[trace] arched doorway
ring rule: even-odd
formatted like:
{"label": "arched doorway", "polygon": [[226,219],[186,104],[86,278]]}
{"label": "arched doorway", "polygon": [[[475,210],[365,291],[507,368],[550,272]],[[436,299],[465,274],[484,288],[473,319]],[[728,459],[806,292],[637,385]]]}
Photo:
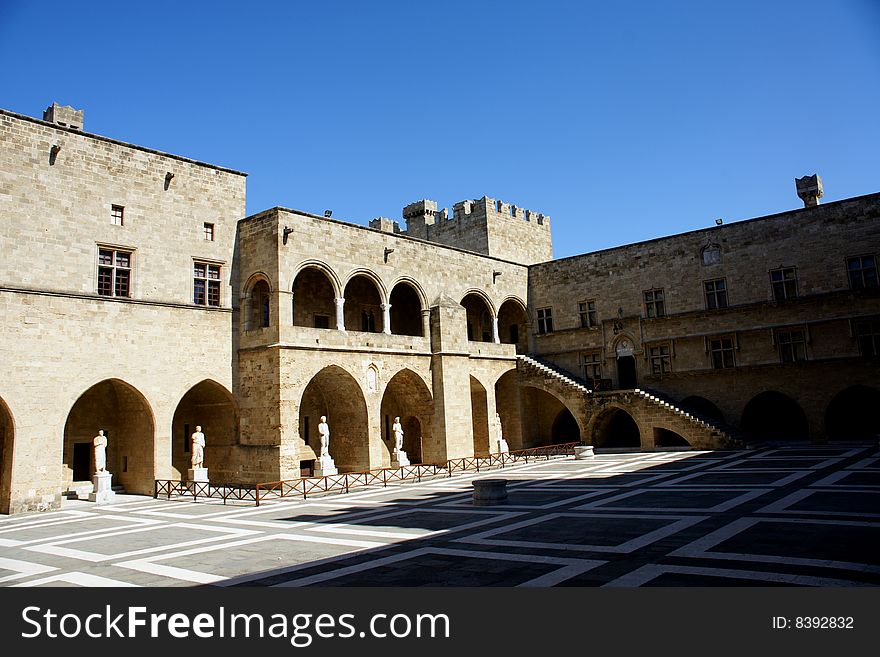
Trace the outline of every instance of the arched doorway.
{"label": "arched doorway", "polygon": [[270,310],[270,288],[268,283],[264,278],[259,278],[253,281],[246,292],[244,308],[245,326],[245,330],[253,330],[270,326],[271,321]]}
{"label": "arched doorway", "polygon": [[14,432],[14,424],[12,414],[5,402],[0,397],[0,513],[8,513],[10,509],[11,497],[11,480],[13,460]]}
{"label": "arched doorway", "polygon": [[306,387],[300,400],[299,419],[300,436],[308,447],[312,448],[316,456],[320,454],[320,441],[317,429],[321,416],[326,416],[330,431],[329,452],[339,472],[356,472],[370,469],[369,452],[369,422],[365,398],[356,380],[341,367],[330,365],[318,372]]}
{"label": "arched doorway", "polygon": [[637,381],[633,342],[627,338],[623,338],[617,344],[615,348],[618,378],[618,387],[621,389],[633,389],[637,387]]}
{"label": "arched doorway", "polygon": [[475,377],[470,376],[470,385],[472,425],[474,452],[474,456],[488,456],[490,452],[490,439],[487,392],[484,386]]}
{"label": "arched doorway", "polygon": [[229,453],[231,447],[237,443],[237,415],[233,397],[222,385],[210,380],[204,380],[191,388],[180,400],[174,414],[172,424],[172,478],[184,479],[191,466],[191,436],[198,426],[202,427],[206,443],[204,450],[205,464],[212,479],[220,481],[232,481],[236,474],[230,471]]}
{"label": "arched doorway", "polygon": [[557,414],[553,423],[551,431],[551,444],[560,444],[580,441],[580,430],[576,420],[571,412],[566,407]]}
{"label": "arched doorway", "polygon": [[530,386],[522,386],[521,391],[522,448],[529,448],[549,445],[561,442],[570,442],[580,440],[580,428],[573,414],[567,406],[558,398],[544,390]]}
{"label": "arched doorway", "polygon": [[807,418],[800,406],[791,398],[781,393],[774,391],[766,391],[755,396],[746,406],[743,411],[741,423],[741,428],[745,431],[762,440],[775,441],[804,441],[809,439],[809,431]]}
{"label": "arched doorway", "polygon": [[382,437],[385,447],[382,453],[383,466],[390,466],[394,447],[394,437],[391,429],[395,417],[399,417],[404,431],[403,448],[412,464],[432,461],[427,460],[433,456],[435,461],[439,461],[432,442],[431,423],[433,415],[433,399],[425,382],[413,370],[403,369],[395,374],[389,381],[385,389],[381,404]]}
{"label": "arched doorway", "polygon": [[344,308],[346,330],[374,333],[383,332],[383,322],[382,299],[381,294],[374,280],[366,275],[358,274],[351,278],[345,287],[344,293],[345,303]]}
{"label": "arched doorway", "polygon": [[690,443],[682,436],[674,431],[663,428],[653,428],[654,440],[654,446],[659,448],[682,447],[691,447]]}
{"label": "arched doorway", "polygon": [[[500,376],[495,385],[496,410],[500,419],[503,437],[508,444],[510,450],[516,451],[523,448],[522,424],[521,419],[521,392],[518,380],[518,373],[516,369],[512,369]],[[497,440],[497,436],[491,436],[491,440]],[[496,447],[493,442],[492,449]]]}
{"label": "arched doorway", "polygon": [[462,299],[461,304],[466,309],[467,325],[467,335],[469,341],[486,342],[493,342],[493,314],[490,306],[486,299],[481,295],[476,293],[469,293]]}
{"label": "arched doorway", "polygon": [[498,316],[499,336],[501,343],[516,345],[517,353],[524,353],[528,350],[527,341],[527,327],[528,321],[525,306],[519,299],[508,299],[500,306]]}
{"label": "arched doorway", "polygon": [[614,448],[641,448],[641,438],[639,429],[637,424],[630,414],[621,408],[612,407],[599,414],[594,423],[592,433],[592,443],[595,447]]}
{"label": "arched doorway", "polygon": [[294,281],[292,291],[292,317],[293,325],[298,326],[320,328],[336,328],[336,307],[335,300],[336,296],[332,282],[328,274],[318,267],[308,266],[299,272]]}
{"label": "arched doorway", "polygon": [[418,294],[414,287],[408,283],[403,281],[396,284],[390,294],[390,305],[391,333],[398,335],[423,336],[422,311],[422,304]]}
{"label": "arched doorway", "polygon": [[64,488],[91,482],[94,471],[92,440],[102,428],[109,442],[106,449],[106,468],[113,476],[113,484],[123,486],[128,493],[153,494],[155,476],[154,438],[155,434],[153,413],[144,396],[132,386],[118,379],[109,379],[93,385],[79,397],[68,414],[64,430],[62,481]]}
{"label": "arched doorway", "polygon": [[828,405],[825,416],[825,430],[828,440],[869,440],[874,441],[880,434],[880,391],[870,387],[858,385],[849,387],[836,395]]}
{"label": "arched doorway", "polygon": [[682,409],[696,416],[707,419],[716,421],[720,423],[725,423],[725,419],[723,414],[719,408],[711,401],[701,396],[689,396],[681,401],[680,406]]}

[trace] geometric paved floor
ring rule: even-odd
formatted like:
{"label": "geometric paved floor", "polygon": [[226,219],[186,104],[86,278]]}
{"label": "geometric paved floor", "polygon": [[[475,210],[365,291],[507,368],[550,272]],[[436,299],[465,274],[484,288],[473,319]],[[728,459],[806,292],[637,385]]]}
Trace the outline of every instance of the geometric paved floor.
{"label": "geometric paved floor", "polygon": [[[0,586],[752,586],[880,586],[880,453],[876,447],[843,445],[826,447],[803,446],[732,452],[684,451],[600,454],[590,460],[558,459],[498,470],[315,499],[286,501],[257,507],[119,496],[113,505],[96,507],[86,502],[66,501],[59,512],[0,518]],[[471,481],[488,477],[509,479],[509,504],[477,508],[471,505]]]}

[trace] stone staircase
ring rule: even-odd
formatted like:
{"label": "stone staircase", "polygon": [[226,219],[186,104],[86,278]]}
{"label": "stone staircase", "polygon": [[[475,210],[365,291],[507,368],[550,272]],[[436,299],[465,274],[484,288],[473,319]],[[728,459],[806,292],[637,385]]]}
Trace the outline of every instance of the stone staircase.
{"label": "stone staircase", "polygon": [[693,424],[698,428],[707,431],[721,442],[744,447],[748,444],[747,436],[740,431],[703,416],[686,411],[680,407],[672,400],[655,391],[640,389],[635,389],[633,392],[642,397],[647,401],[668,411]]}
{"label": "stone staircase", "polygon": [[564,370],[546,361],[544,361],[533,356],[518,354],[517,356],[518,364],[525,373],[531,373],[546,377],[554,378],[559,382],[571,387],[578,392],[588,394],[592,392],[587,382]]}

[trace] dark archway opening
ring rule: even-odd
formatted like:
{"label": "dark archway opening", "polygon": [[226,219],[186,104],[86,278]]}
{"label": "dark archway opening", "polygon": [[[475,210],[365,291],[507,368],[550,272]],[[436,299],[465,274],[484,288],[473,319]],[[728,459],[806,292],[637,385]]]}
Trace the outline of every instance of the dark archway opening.
{"label": "dark archway opening", "polygon": [[471,293],[467,295],[462,299],[461,304],[466,310],[467,322],[467,335],[469,341],[488,342],[493,342],[493,317],[489,306],[485,300],[478,294]]}
{"label": "dark archway opening", "polygon": [[132,386],[117,379],[109,379],[94,385],[79,397],[69,412],[64,429],[62,485],[67,489],[89,483],[94,473],[92,440],[102,428],[108,440],[106,451],[106,468],[113,476],[113,486],[120,485],[129,493],[153,494],[155,480],[154,431],[153,414],[144,396]]}
{"label": "dark archway opening", "polygon": [[720,409],[712,402],[704,397],[696,396],[689,396],[681,401],[680,407],[687,412],[699,417],[723,423],[725,422],[724,416]]}
{"label": "dark archway opening", "polygon": [[474,452],[474,456],[487,456],[490,452],[490,434],[489,427],[487,391],[475,377],[471,376],[470,381],[472,425]]}
{"label": "dark archway opening", "polygon": [[603,448],[637,448],[641,446],[640,432],[637,424],[630,414],[620,408],[612,408],[602,413],[595,423],[593,428],[592,443],[595,447]]}
{"label": "dark archway opening", "polygon": [[566,408],[558,413],[553,423],[551,433],[551,444],[560,444],[580,441],[581,437],[579,428],[576,420],[571,412]]}
{"label": "dark archway opening", "polygon": [[527,315],[524,307],[517,301],[510,299],[501,304],[498,315],[499,337],[501,342],[507,344],[515,344],[517,353],[524,353],[528,350],[527,343]]}
{"label": "dark archway opening", "polygon": [[204,462],[209,471],[209,476],[216,481],[232,481],[239,480],[238,473],[232,470],[231,447],[237,444],[237,413],[232,395],[221,385],[213,381],[205,380],[192,387],[180,400],[174,414],[172,424],[172,477],[185,480],[187,472],[191,467],[191,436],[199,425],[205,435]]}
{"label": "dark archway opening", "polygon": [[252,330],[270,326],[271,321],[270,312],[270,291],[268,283],[264,280],[258,280],[251,288],[247,295],[246,300],[247,306],[245,310],[246,322],[246,330]]}
{"label": "dark archway opening", "polygon": [[362,392],[355,379],[340,367],[332,365],[324,368],[314,376],[304,390],[300,403],[299,420],[300,436],[314,453],[313,459],[320,455],[320,441],[318,431],[321,416],[325,416],[330,430],[329,455],[334,459],[336,468],[341,472],[351,472],[364,471],[370,469],[369,454],[369,424],[366,403]]}
{"label": "dark archway opening", "polygon": [[654,445],[659,448],[682,447],[691,447],[690,443],[681,435],[673,431],[662,428],[654,428]]}
{"label": "dark archway opening", "polygon": [[383,318],[380,293],[374,281],[366,275],[356,275],[346,285],[343,296],[345,299],[344,306],[345,326],[347,330],[373,333],[382,332],[383,328],[382,322]]}
{"label": "dark archway opening", "polygon": [[803,411],[796,402],[784,394],[773,391],[766,391],[755,396],[745,407],[742,415],[741,428],[760,440],[775,441],[804,441],[809,439],[808,421]]}
{"label": "dark archway opening", "polygon": [[627,356],[619,356],[617,359],[618,375],[619,389],[634,389],[637,385],[636,368],[634,356],[629,355]]}
{"label": "dark archway opening", "polygon": [[9,513],[11,501],[11,482],[13,458],[14,434],[14,425],[12,415],[4,401],[0,398],[0,513]]}
{"label": "dark archway opening", "polygon": [[296,277],[293,284],[293,325],[298,326],[320,328],[336,328],[335,294],[333,286],[327,274],[315,267],[306,267]]}
{"label": "dark archway opening", "polygon": [[826,435],[829,440],[876,440],[880,433],[880,391],[870,387],[858,385],[846,389],[837,394],[828,405],[825,416],[825,427]]}
{"label": "dark archway opening", "polygon": [[390,307],[391,330],[392,334],[415,336],[423,336],[422,307],[418,294],[412,286],[402,281],[393,287],[390,297]]}
{"label": "dark archway opening", "polygon": [[421,378],[413,371],[405,369],[396,373],[389,381],[385,389],[381,404],[382,437],[385,448],[382,452],[383,467],[390,467],[395,444],[392,428],[395,417],[399,417],[404,432],[403,449],[412,464],[421,463],[432,456],[437,463],[442,459],[431,451],[437,452],[432,440],[431,430],[433,413],[433,399],[427,386]]}

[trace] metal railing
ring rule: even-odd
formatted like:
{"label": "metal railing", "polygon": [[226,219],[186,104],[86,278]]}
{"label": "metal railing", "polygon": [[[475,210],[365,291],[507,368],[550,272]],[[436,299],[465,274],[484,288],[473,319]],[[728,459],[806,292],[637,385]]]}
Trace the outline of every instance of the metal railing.
{"label": "metal railing", "polygon": [[387,468],[358,472],[341,473],[319,477],[310,477],[252,484],[219,483],[171,480],[155,480],[154,498],[188,497],[196,502],[199,498],[222,499],[225,505],[228,501],[253,501],[257,507],[263,501],[293,497],[307,499],[310,495],[334,493],[347,493],[352,490],[375,486],[387,487],[389,483],[414,481],[419,482],[427,478],[450,477],[455,473],[476,472],[540,460],[548,460],[553,457],[572,455],[579,442],[559,444],[483,456],[475,456],[449,460],[442,464],[413,464],[396,468]]}
{"label": "metal railing", "polygon": [[155,480],[154,487],[154,499],[158,499],[160,495],[165,495],[167,500],[173,497],[191,497],[195,502],[199,498],[222,499],[225,506],[228,500],[258,502],[258,493],[257,486],[244,484],[220,483],[173,480]]}
{"label": "metal railing", "polygon": [[386,468],[361,472],[344,473],[313,478],[303,478],[256,484],[256,503],[258,507],[262,501],[296,496],[306,500],[310,494],[344,493],[374,485],[385,487],[390,483],[412,481],[420,482],[423,478],[443,476],[450,477],[455,473],[493,469],[517,463],[526,463],[537,460],[548,460],[555,456],[574,455],[574,448],[579,442],[566,443],[484,456],[475,456],[449,460],[442,464],[418,464],[394,468]]}

